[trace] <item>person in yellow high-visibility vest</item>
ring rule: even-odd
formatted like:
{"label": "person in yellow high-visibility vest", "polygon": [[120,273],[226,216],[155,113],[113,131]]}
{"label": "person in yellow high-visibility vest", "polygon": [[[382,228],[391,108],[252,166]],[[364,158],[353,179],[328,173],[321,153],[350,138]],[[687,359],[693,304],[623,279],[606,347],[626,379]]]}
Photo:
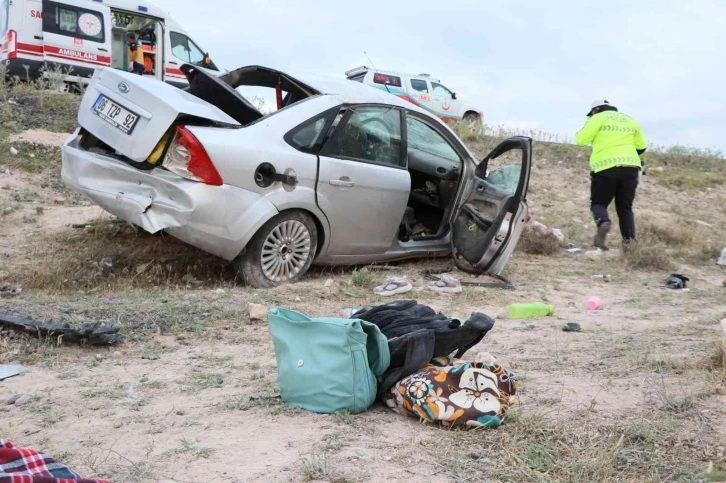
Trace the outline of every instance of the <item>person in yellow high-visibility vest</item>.
{"label": "person in yellow high-visibility vest", "polygon": [[136,36],[130,32],[127,34],[128,50],[128,57],[129,71],[139,75],[144,75],[144,57],[142,47],[136,42]]}
{"label": "person in yellow high-visibility vest", "polygon": [[625,246],[636,240],[636,234],[634,216],[632,208],[643,164],[640,157],[648,147],[639,123],[629,116],[620,112],[606,100],[596,100],[591,106],[586,124],[576,135],[575,140],[579,146],[593,145],[590,161],[591,177],[591,209],[597,225],[597,232],[594,239],[594,246],[607,250],[606,238],[611,228],[608,207],[614,198],[619,221],[620,229]]}

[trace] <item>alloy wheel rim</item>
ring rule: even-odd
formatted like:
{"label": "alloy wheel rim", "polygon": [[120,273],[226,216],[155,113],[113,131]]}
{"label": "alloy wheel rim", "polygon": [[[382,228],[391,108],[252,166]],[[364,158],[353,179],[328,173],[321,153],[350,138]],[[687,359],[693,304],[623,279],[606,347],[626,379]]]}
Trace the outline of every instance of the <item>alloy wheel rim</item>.
{"label": "alloy wheel rim", "polygon": [[311,250],[311,238],[309,230],[302,222],[294,220],[288,220],[277,225],[268,235],[262,247],[261,262],[263,274],[270,280],[276,282],[288,281],[300,273],[308,260]]}

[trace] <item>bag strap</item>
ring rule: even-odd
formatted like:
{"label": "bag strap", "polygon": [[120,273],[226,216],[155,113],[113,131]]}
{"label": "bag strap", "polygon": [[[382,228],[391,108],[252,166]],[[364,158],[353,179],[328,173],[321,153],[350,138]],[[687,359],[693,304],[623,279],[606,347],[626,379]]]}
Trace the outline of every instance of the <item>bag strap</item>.
{"label": "bag strap", "polygon": [[381,332],[379,328],[374,324],[360,319],[361,326],[367,336],[367,351],[370,369],[377,377],[383,375],[388,369],[390,365],[390,352],[387,338]]}

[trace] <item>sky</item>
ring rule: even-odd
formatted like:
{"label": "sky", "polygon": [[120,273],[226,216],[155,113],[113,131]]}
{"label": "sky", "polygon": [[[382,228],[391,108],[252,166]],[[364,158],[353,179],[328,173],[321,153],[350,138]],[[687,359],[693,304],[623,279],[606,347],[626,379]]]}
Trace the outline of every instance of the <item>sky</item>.
{"label": "sky", "polygon": [[593,99],[605,99],[639,121],[650,143],[667,146],[678,144],[726,151],[726,0],[612,0],[596,2],[561,0],[508,0],[502,3],[477,0],[358,1],[324,0],[205,0],[151,0],[176,18],[220,68],[232,69],[246,65],[262,64],[293,74],[305,72],[343,77],[346,70],[363,65],[409,73],[427,72],[485,113],[485,122],[527,132],[540,131],[571,139],[584,122]]}

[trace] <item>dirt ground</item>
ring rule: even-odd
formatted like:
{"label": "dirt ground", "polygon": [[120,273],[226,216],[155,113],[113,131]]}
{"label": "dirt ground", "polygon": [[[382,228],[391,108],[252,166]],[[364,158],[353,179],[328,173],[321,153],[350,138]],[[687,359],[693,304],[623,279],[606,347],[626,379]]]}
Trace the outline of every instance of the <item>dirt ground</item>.
{"label": "dirt ground", "polygon": [[[504,425],[495,430],[461,431],[440,429],[398,415],[378,404],[362,415],[316,415],[282,405],[276,396],[274,351],[265,321],[249,321],[248,305],[283,306],[315,316],[337,314],[343,309],[387,301],[373,296],[371,288],[393,273],[419,276],[422,269],[447,265],[448,260],[425,260],[393,266],[392,270],[315,269],[302,283],[270,290],[256,290],[240,285],[220,261],[166,237],[116,228],[111,232],[71,228],[73,224],[93,223],[111,227],[109,216],[52,183],[40,188],[37,174],[17,170],[0,174],[0,203],[13,208],[0,218],[0,281],[23,285],[20,296],[0,300],[0,311],[74,323],[97,321],[116,324],[129,336],[128,342],[113,348],[81,348],[9,334],[0,335],[0,362],[23,363],[30,372],[0,382],[0,438],[46,451],[84,475],[110,478],[114,482],[379,481],[705,481],[719,476],[712,468],[726,469],[726,377],[714,359],[722,334],[719,321],[726,318],[726,271],[714,263],[714,247],[724,245],[726,191],[723,187],[676,193],[645,176],[637,204],[639,223],[657,236],[665,225],[668,231],[670,268],[632,268],[615,249],[597,261],[559,248],[546,256],[517,251],[504,274],[518,283],[515,291],[469,288],[459,295],[442,295],[420,289],[406,295],[452,316],[466,318],[474,310],[495,316],[496,327],[467,357],[489,352],[521,380],[517,401]],[[543,158],[534,170],[530,200],[534,218],[563,230],[569,241],[584,247],[593,230],[587,210],[587,174]],[[505,313],[508,303],[542,301],[556,305],[554,317],[513,321]],[[691,278],[689,291],[667,289],[664,279],[675,270]],[[14,394],[31,394],[35,400],[25,407],[3,404]],[[98,260],[110,255],[115,265],[111,275],[98,273]],[[584,305],[591,294],[603,298],[602,310],[588,311]],[[582,333],[562,332],[567,321],[582,324]],[[611,283],[592,277],[609,273]]]}

